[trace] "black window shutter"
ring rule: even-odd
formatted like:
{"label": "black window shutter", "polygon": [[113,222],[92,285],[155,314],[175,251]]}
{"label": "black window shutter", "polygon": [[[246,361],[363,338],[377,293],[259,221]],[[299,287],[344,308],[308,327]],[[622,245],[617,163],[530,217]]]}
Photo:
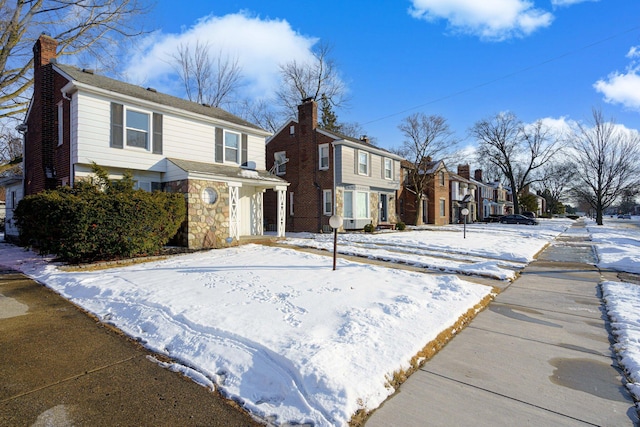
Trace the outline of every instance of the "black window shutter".
{"label": "black window shutter", "polygon": [[247,163],[247,147],[248,143],[247,141],[248,139],[247,134],[242,134],[241,137],[241,160],[240,164],[242,165],[246,165]]}
{"label": "black window shutter", "polygon": [[163,144],[163,118],[162,114],[157,113],[153,113],[153,129],[152,152],[155,154],[162,154]]}
{"label": "black window shutter", "polygon": [[123,148],[123,105],[116,103],[111,103],[111,131],[110,146],[114,148]]}
{"label": "black window shutter", "polygon": [[215,162],[219,163],[223,163],[223,150],[224,146],[223,135],[223,129],[221,128],[216,128],[215,131]]}

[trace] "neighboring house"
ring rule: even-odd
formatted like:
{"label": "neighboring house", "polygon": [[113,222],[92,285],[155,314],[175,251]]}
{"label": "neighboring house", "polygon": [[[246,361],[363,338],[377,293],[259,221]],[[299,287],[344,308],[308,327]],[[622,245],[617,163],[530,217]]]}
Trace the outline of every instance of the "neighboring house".
{"label": "neighboring house", "polygon": [[480,221],[489,216],[489,203],[491,203],[493,196],[493,189],[483,182],[483,174],[481,169],[474,170],[474,176],[471,178],[469,164],[462,165],[458,165],[458,175],[464,178],[470,182],[472,186],[475,186],[475,204],[469,207],[470,212],[467,218],[467,222],[475,222]]}
{"label": "neighboring house", "polygon": [[[288,122],[277,133],[267,140],[267,165],[275,176],[281,177],[290,183],[286,199],[287,230],[295,232],[330,232],[329,219],[334,214],[343,217],[343,230],[358,230],[368,224],[397,223],[395,195],[400,185],[400,157],[390,152],[372,145],[365,139],[359,140],[319,127],[317,104],[311,99],[305,99],[298,107],[298,119]],[[276,218],[277,204],[273,202],[273,195],[265,195],[266,207],[267,227],[271,227]]]}
{"label": "neighboring house", "polygon": [[[450,205],[449,174],[443,161],[433,161],[430,157],[426,157],[418,170],[412,162],[403,160],[401,164],[402,168],[402,187],[398,194],[399,216],[406,224],[416,224],[416,217],[418,213],[418,192],[421,191],[423,195],[421,200],[422,206],[422,215],[421,222],[425,224],[444,225],[449,223]],[[425,187],[421,189],[415,189],[410,178],[413,173],[425,174],[429,176],[425,183]]]}
{"label": "neighboring house", "polygon": [[546,199],[542,196],[536,193],[531,190],[528,184],[522,191],[523,194],[529,194],[533,195],[536,199],[537,206],[534,212],[538,218],[539,217],[547,214]]}
{"label": "neighboring house", "polygon": [[0,186],[5,188],[5,214],[4,218],[5,232],[5,241],[18,241],[19,233],[15,223],[13,214],[18,202],[22,197],[22,175],[10,175],[5,177],[0,178]]}
{"label": "neighboring house", "polygon": [[511,193],[509,189],[505,187],[498,181],[485,184],[492,189],[493,193],[492,201],[489,205],[489,216],[500,216],[512,213],[513,211],[513,203],[511,199]]}
{"label": "neighboring house", "polygon": [[[465,208],[470,211],[466,218],[467,222],[472,222],[473,218],[477,218],[477,187],[475,183],[469,179],[457,174],[450,173],[451,207],[451,223],[462,223],[465,219],[461,211]],[[469,176],[469,165],[459,165],[458,170],[463,172],[464,176]]]}
{"label": "neighboring house", "polygon": [[[188,216],[176,238],[178,244],[195,249],[221,247],[237,244],[242,236],[263,235],[263,194],[272,192],[283,207],[287,182],[267,173],[265,162],[265,142],[268,132],[223,110],[162,94],[151,88],[144,88],[101,76],[94,72],[56,63],[57,41],[42,34],[34,47],[34,92],[23,128],[25,139],[24,174],[24,194],[28,195],[63,185],[70,185],[91,175],[93,162],[107,169],[111,178],[121,178],[126,170],[131,172],[137,187],[148,191],[159,190],[184,193]],[[276,219],[276,229],[280,237],[284,235],[286,217],[280,214]]]}

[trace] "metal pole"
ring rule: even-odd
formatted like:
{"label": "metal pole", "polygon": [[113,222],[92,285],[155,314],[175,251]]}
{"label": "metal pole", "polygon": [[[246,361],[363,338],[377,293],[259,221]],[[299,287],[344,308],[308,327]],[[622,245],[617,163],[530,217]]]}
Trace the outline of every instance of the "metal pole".
{"label": "metal pole", "polygon": [[333,269],[335,272],[336,268],[336,263],[337,243],[337,228],[334,228],[334,234],[333,253]]}
{"label": "metal pole", "polygon": [[466,239],[466,229],[467,215],[464,215],[464,219],[463,234],[463,238]]}

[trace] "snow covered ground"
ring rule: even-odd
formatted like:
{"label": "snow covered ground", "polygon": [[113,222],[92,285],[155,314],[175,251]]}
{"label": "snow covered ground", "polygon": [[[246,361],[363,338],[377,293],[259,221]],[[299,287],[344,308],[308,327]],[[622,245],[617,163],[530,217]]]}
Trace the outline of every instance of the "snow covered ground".
{"label": "snow covered ground", "polygon": [[[468,224],[466,228],[462,225],[451,225],[446,227],[422,226],[411,231],[370,234],[365,233],[341,234],[338,239],[338,252],[347,255],[364,256],[368,258],[407,264],[437,271],[483,276],[504,280],[514,279],[517,272],[534,259],[535,255],[545,247],[550,240],[571,226],[573,221],[566,219],[543,220],[540,226],[533,226],[498,224]],[[333,234],[289,234],[286,244],[333,251]]]}
{"label": "snow covered ground", "polygon": [[[167,367],[182,372],[208,387],[215,387],[254,414],[275,424],[308,422],[317,425],[345,425],[358,409],[370,410],[380,405],[394,390],[388,384],[393,373],[410,367],[411,360],[431,341],[492,293],[492,289],[451,275],[429,275],[338,259],[337,271],[332,271],[332,258],[295,250],[298,245],[332,250],[333,235],[292,235],[287,241],[291,248],[252,245],[172,257],[166,260],[96,271],[64,272],[44,258],[10,245],[0,243],[0,266],[19,269],[158,352],[167,355],[177,362]],[[569,220],[541,220],[541,226],[489,224],[467,224],[465,239],[462,226],[430,227],[404,232],[339,235],[339,253],[357,254],[441,271],[493,277],[502,280],[512,279],[547,243],[573,223]],[[598,248],[609,268],[628,266],[621,260],[637,256],[640,230],[631,228],[616,238],[618,225],[632,226],[617,219],[609,230],[588,226]],[[625,308],[611,309],[615,315],[631,314],[638,326],[638,306],[629,314]],[[639,339],[619,344],[626,348],[639,343]],[[607,300],[616,300],[619,292],[615,290]],[[640,305],[640,295],[628,298]],[[626,252],[612,250],[622,247]]]}
{"label": "snow covered ground", "polygon": [[[611,322],[612,329],[616,340],[614,348],[619,355],[620,362],[624,367],[630,381],[627,386],[638,402],[640,402],[640,285],[631,283],[607,281],[602,283],[603,297]],[[598,266],[603,269],[608,269],[636,274],[640,274],[640,217],[633,216],[631,220],[626,220],[614,218],[604,218],[604,226],[598,226],[593,222],[589,222],[587,227],[597,251],[600,260]]]}

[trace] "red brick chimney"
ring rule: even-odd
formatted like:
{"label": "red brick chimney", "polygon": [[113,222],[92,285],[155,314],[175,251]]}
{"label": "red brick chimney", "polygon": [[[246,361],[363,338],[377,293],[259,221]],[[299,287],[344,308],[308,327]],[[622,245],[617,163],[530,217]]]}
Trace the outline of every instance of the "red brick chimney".
{"label": "red brick chimney", "polygon": [[482,169],[476,169],[474,172],[474,176],[475,180],[479,182],[483,182],[483,176]]}
{"label": "red brick chimney", "polygon": [[318,118],[317,103],[311,98],[307,98],[301,101],[303,102],[298,106],[298,122],[300,127],[301,135],[305,136],[307,132],[312,132],[318,125]]}
{"label": "red brick chimney", "polygon": [[39,38],[36,42],[33,48],[34,56],[34,67],[36,70],[45,65],[51,63],[51,60],[56,58],[57,54],[57,48],[58,44],[57,40],[45,34],[41,34]]}
{"label": "red brick chimney", "polygon": [[25,185],[25,195],[37,193],[45,189],[54,189],[57,185],[54,154],[57,143],[57,108],[55,103],[54,74],[51,63],[55,61],[58,44],[56,40],[47,35],[42,34],[33,46],[34,62],[34,78],[33,95],[30,114],[27,119],[27,132],[25,136],[25,157],[24,161]]}
{"label": "red brick chimney", "polygon": [[470,179],[470,168],[469,164],[465,164],[467,165],[458,165],[458,175],[466,179]]}

